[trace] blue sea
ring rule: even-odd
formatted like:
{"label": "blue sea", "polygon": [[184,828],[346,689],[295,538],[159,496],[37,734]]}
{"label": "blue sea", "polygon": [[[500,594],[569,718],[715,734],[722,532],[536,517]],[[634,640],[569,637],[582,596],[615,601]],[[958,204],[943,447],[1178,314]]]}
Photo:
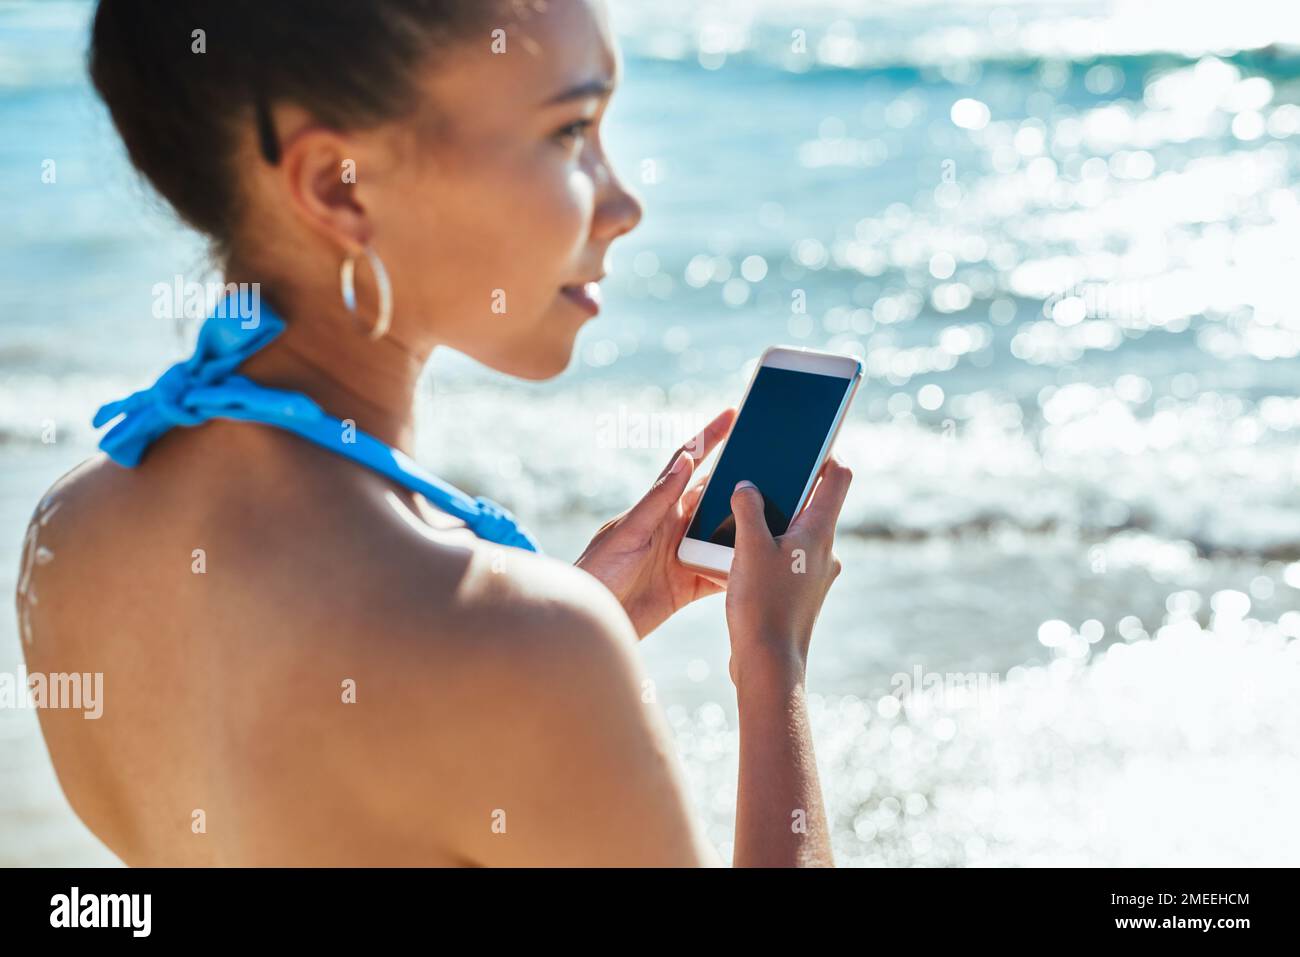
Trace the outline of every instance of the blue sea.
{"label": "blue sea", "polygon": [[[582,332],[571,370],[551,383],[514,383],[454,354],[435,356],[421,394],[419,458],[450,481],[510,504],[555,555],[572,560],[602,521],[636,500],[692,428],[738,398],[761,350],[778,342],[853,353],[866,360],[868,376],[836,448],[856,474],[836,544],[844,565],[814,634],[809,679],[817,751],[839,862],[865,866],[1300,864],[1293,796],[1300,788],[1300,331],[1300,14],[1273,2],[713,2],[611,0],[626,71],[604,134],[617,166],[646,203],[644,223],[614,247],[602,315]],[[12,591],[24,524],[44,487],[95,448],[89,420],[99,404],[140,386],[189,349],[195,324],[151,319],[154,284],[211,278],[206,250],[134,176],[84,76],[86,2],[0,2],[0,548],[0,586]],[[721,597],[688,608],[642,645],[713,843],[729,856],[737,769],[736,725]],[[61,798],[31,711],[0,711],[0,864],[113,862]],[[0,670],[20,661],[15,623],[0,618]]]}

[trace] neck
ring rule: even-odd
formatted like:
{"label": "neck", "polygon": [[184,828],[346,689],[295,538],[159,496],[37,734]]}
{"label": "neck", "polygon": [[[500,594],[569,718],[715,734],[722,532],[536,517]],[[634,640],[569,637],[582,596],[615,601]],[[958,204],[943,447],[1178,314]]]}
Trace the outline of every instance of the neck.
{"label": "neck", "polygon": [[276,339],[241,365],[239,373],[264,386],[305,393],[336,419],[354,421],[357,428],[411,456],[414,452],[414,404],[419,377],[432,349],[411,350],[394,338],[395,329],[376,342],[367,338],[364,319],[349,314],[340,302],[323,302],[320,297],[299,296],[276,300],[272,306],[285,322],[285,329]]}

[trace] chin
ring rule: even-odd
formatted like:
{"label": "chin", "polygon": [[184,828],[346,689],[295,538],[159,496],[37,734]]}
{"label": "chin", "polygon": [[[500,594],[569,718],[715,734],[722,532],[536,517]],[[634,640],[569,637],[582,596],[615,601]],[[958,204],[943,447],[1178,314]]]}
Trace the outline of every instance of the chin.
{"label": "chin", "polygon": [[529,381],[544,381],[557,377],[566,371],[572,363],[576,337],[569,337],[566,341],[558,342],[538,343],[519,354],[511,355],[506,362],[495,366],[501,372]]}

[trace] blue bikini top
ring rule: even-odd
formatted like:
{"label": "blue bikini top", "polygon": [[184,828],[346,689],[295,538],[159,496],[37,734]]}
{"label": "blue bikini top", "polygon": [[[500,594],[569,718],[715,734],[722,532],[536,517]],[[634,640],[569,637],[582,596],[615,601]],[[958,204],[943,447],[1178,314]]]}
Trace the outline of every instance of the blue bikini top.
{"label": "blue bikini top", "polygon": [[100,440],[99,446],[114,461],[125,467],[136,467],[150,445],[175,426],[197,426],[213,417],[258,422],[284,429],[381,474],[422,495],[435,507],[462,520],[480,539],[536,552],[541,549],[507,509],[487,498],[471,496],[425,471],[411,458],[374,437],[327,414],[314,400],[300,393],[263,387],[234,372],[244,360],[276,338],[285,329],[285,322],[262,301],[252,311],[242,307],[237,293],[231,293],[202,325],[193,356],[172,366],[150,387],[100,407],[92,422],[97,429],[120,415],[122,419]]}

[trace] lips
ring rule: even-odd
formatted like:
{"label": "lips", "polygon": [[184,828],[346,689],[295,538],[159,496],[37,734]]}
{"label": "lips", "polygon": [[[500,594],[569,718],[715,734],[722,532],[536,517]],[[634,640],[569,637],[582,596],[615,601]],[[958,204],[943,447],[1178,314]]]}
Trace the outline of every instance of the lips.
{"label": "lips", "polygon": [[597,281],[589,281],[583,283],[563,286],[560,291],[567,298],[590,316],[594,316],[599,312],[602,300],[600,287]]}

